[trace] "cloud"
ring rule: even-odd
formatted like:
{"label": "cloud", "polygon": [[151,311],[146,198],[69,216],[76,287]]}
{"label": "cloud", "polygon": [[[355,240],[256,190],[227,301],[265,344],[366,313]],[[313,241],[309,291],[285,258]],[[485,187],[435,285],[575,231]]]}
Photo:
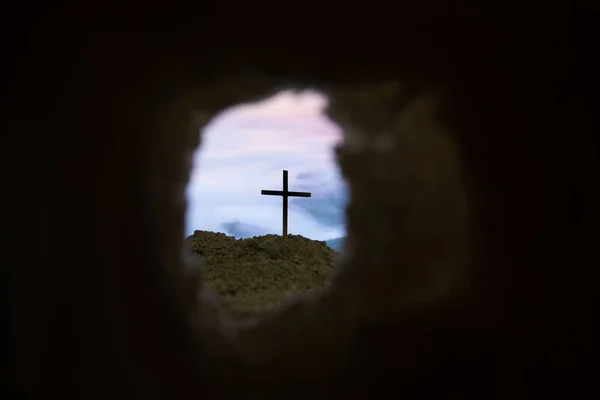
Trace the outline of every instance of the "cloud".
{"label": "cloud", "polygon": [[304,173],[297,175],[297,179],[296,188],[301,191],[306,191],[312,193],[311,201],[301,202],[291,198],[290,202],[294,201],[294,206],[302,210],[309,216],[321,224],[331,227],[343,228],[345,225],[345,211],[348,201],[348,192],[346,186],[337,170],[332,171],[313,171]]}
{"label": "cloud", "polygon": [[260,195],[261,189],[282,190],[282,169],[289,170],[289,190],[313,192],[312,198],[290,198],[289,207],[288,232],[320,240],[343,236],[345,229],[340,219],[344,205],[344,184],[339,175],[333,153],[333,146],[342,138],[340,129],[321,113],[327,101],[323,96],[313,92],[296,94],[289,92],[284,92],[262,103],[238,106],[223,112],[206,127],[203,136],[203,147],[195,154],[195,163],[187,189],[188,207],[186,218],[186,236],[196,229],[219,231],[225,230],[230,234],[261,234],[270,233],[281,234],[282,216],[282,197]]}
{"label": "cloud", "polygon": [[223,223],[222,222],[221,226],[224,232],[236,238],[247,238],[255,236],[261,236],[270,233],[264,229],[256,225],[249,224],[241,222],[237,220]]}
{"label": "cloud", "polygon": [[311,90],[307,90],[301,92],[283,91],[261,102],[240,105],[231,108],[227,113],[235,114],[237,118],[249,117],[253,119],[259,119],[267,121],[286,120],[292,117],[304,117],[311,118],[322,113],[328,103],[328,99],[319,93]]}

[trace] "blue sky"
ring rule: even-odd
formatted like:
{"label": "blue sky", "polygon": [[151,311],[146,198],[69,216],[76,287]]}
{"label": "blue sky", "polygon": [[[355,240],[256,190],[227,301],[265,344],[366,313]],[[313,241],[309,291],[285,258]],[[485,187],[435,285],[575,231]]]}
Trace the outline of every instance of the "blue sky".
{"label": "blue sky", "polygon": [[282,190],[282,170],[289,170],[289,191],[311,191],[312,198],[289,198],[288,230],[290,234],[298,234],[316,240],[325,240],[345,235],[344,210],[347,200],[347,189],[334,159],[333,148],[341,138],[340,128],[323,114],[328,99],[318,93],[309,91],[301,92],[281,92],[259,103],[238,105],[222,112],[205,127],[202,148],[195,153],[194,168],[186,193],[188,200],[185,231],[186,236],[198,229],[221,232],[238,237],[282,233],[282,197],[260,195],[262,189]]}

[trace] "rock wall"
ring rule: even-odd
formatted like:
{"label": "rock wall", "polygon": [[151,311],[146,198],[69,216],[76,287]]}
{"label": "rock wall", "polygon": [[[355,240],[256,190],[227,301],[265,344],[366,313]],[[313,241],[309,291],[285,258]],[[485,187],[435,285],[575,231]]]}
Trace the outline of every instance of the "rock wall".
{"label": "rock wall", "polygon": [[[503,12],[490,6],[423,1],[386,12],[375,2],[358,10],[345,9],[343,18],[309,17],[289,8],[289,14],[232,19],[227,9],[170,16],[166,9],[107,9],[81,15],[82,10],[61,8],[23,25],[40,35],[10,35],[27,39],[10,48],[20,63],[8,88],[12,99],[8,120],[10,144],[5,170],[14,172],[8,183],[11,218],[11,247],[16,259],[6,284],[10,327],[13,383],[29,397],[103,398],[119,395],[141,398],[194,398],[205,395],[261,397],[340,396],[378,391],[416,396],[515,397],[587,391],[586,378],[596,350],[593,326],[597,276],[598,176],[595,110],[596,69],[589,45],[595,9],[566,13],[561,7],[503,3]],[[352,195],[347,212],[348,237],[340,272],[330,291],[321,298],[294,302],[275,316],[241,325],[232,322],[203,291],[198,269],[185,263],[183,240],[184,191],[200,128],[221,110],[236,103],[259,99],[285,87],[316,87],[332,97],[329,113],[344,129],[345,140],[335,151]],[[322,3],[321,10],[341,15],[340,9]],[[367,8],[380,12],[370,21]],[[40,186],[29,186],[33,175]]]}

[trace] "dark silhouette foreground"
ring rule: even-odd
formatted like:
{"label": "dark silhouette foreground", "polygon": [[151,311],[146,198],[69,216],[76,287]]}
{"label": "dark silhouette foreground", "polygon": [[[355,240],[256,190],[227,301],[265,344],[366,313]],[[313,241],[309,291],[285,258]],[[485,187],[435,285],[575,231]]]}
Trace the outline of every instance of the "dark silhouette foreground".
{"label": "dark silhouette foreground", "polygon": [[[421,1],[403,2],[386,11],[376,3],[327,7],[302,15],[295,2],[280,6],[287,12],[273,15],[255,3],[176,9],[174,3],[95,9],[90,5],[25,11],[18,27],[6,26],[9,108],[4,171],[10,176],[5,184],[10,277],[4,282],[8,315],[11,383],[29,398],[200,398],[204,395],[255,397],[328,397],[383,391],[411,397],[540,398],[550,395],[593,396],[592,373],[597,363],[594,299],[599,261],[598,244],[597,71],[593,42],[597,13],[592,7],[502,2],[502,7]],[[331,116],[341,121],[348,137],[336,152],[351,192],[343,272],[327,297],[297,304],[254,326],[238,326],[220,317],[220,310],[201,295],[201,280],[182,256],[184,191],[199,128],[226,106],[263,97],[284,87],[316,87],[332,96]],[[454,180],[431,177],[406,186],[406,162],[430,162],[425,143],[431,130],[406,131],[420,123],[430,92],[441,96],[436,118],[457,147],[458,167],[436,169],[438,174],[456,172]],[[392,144],[408,139],[421,153]],[[387,139],[390,144],[378,153],[376,147]]]}

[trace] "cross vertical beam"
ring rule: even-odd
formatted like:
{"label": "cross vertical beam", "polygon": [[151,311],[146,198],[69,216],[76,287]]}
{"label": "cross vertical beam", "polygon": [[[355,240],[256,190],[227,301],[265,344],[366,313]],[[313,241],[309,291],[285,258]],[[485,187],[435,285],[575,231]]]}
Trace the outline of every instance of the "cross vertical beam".
{"label": "cross vertical beam", "polygon": [[288,171],[283,169],[283,191],[267,190],[261,190],[261,195],[273,195],[282,196],[283,200],[283,237],[286,237],[288,232],[288,197],[311,197],[311,193],[307,192],[292,192],[288,191]]}
{"label": "cross vertical beam", "polygon": [[283,210],[283,236],[285,237],[287,236],[288,228],[288,194],[287,196],[288,190],[288,171],[284,169],[283,174]]}

